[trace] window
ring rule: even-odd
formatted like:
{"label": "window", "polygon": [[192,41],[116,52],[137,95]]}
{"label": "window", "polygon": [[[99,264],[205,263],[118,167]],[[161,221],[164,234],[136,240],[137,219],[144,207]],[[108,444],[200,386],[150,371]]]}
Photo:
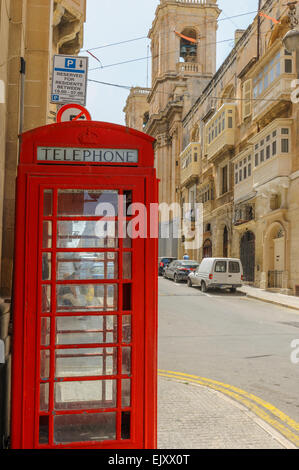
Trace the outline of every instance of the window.
{"label": "window", "polygon": [[221,169],[221,174],[222,178],[221,183],[222,181],[222,194],[225,194],[228,190],[228,167],[227,165]]}
{"label": "window", "polygon": [[285,59],[285,72],[288,73],[292,73],[292,60],[290,59]]}
{"label": "window", "polygon": [[238,262],[234,261],[230,261],[229,264],[229,273],[240,273],[240,264]]}
{"label": "window", "polygon": [[245,119],[251,115],[252,111],[252,80],[250,79],[246,81],[245,80],[243,87],[243,97],[242,95],[243,101],[243,119]]}
{"label": "window", "polygon": [[226,273],[227,269],[227,262],[225,261],[217,261],[215,265],[215,272],[218,273]]}
{"label": "window", "polygon": [[289,141],[290,140],[282,138],[284,139],[281,139],[281,152],[284,153],[288,153],[289,151]]}
{"label": "window", "polygon": [[252,172],[252,157],[253,156],[249,155],[248,156],[244,158],[237,163],[235,165],[235,184],[237,184],[243,180],[244,180],[251,176]]}

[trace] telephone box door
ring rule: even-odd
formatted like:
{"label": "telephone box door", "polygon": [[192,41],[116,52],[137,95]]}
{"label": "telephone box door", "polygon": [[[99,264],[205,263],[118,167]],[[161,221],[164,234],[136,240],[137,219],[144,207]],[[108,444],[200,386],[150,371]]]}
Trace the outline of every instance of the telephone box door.
{"label": "telephone box door", "polygon": [[144,281],[144,238],[133,236],[134,216],[127,213],[128,206],[135,201],[143,203],[145,196],[145,181],[141,176],[125,178],[102,176],[47,177],[29,176],[26,221],[27,250],[24,274],[28,284],[25,291],[24,334],[24,352],[23,393],[19,398],[26,430],[20,425],[17,445],[22,448],[91,448],[142,448],[144,428]]}

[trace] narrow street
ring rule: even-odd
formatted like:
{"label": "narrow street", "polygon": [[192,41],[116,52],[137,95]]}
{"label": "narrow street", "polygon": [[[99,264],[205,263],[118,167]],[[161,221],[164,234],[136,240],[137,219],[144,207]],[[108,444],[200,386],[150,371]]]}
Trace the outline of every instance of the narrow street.
{"label": "narrow street", "polygon": [[292,420],[299,421],[298,389],[299,383],[299,366],[291,362],[291,342],[299,336],[299,314],[295,311],[248,298],[240,292],[233,294],[227,291],[210,291],[205,295],[197,288],[188,288],[186,284],[176,284],[172,281],[159,278],[159,369],[197,376],[237,387],[267,402],[290,417]]}

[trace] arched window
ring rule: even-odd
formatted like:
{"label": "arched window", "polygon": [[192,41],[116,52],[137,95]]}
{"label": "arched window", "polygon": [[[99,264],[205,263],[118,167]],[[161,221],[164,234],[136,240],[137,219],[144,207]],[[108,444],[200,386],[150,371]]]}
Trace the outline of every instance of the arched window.
{"label": "arched window", "polygon": [[[196,62],[197,54],[197,44],[186,39],[182,37],[180,40],[180,59],[183,59],[184,62]],[[182,35],[192,39],[197,39],[197,35],[195,30],[187,28],[182,31]]]}

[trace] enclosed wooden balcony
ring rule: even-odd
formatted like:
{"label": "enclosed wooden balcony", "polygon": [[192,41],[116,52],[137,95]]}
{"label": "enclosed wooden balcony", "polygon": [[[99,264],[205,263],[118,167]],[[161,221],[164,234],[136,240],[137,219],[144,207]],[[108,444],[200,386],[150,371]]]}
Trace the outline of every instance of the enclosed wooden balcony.
{"label": "enclosed wooden balcony", "polygon": [[180,155],[180,182],[181,186],[186,186],[192,183],[192,182],[196,182],[199,177],[200,171],[200,161],[199,157],[200,145],[199,143],[190,143]]}
{"label": "enclosed wooden balcony", "polygon": [[291,101],[291,95],[294,90],[292,83],[296,78],[295,57],[294,59],[293,54],[283,49],[277,50],[276,46],[276,51],[269,52],[270,57],[265,57],[258,66],[252,79],[253,94],[252,119],[257,120],[266,119],[270,122],[274,118],[280,114],[282,109],[289,105]]}
{"label": "enclosed wooden balcony", "polygon": [[205,129],[206,154],[208,161],[210,161],[216,158],[221,154],[233,148],[235,144],[235,117],[236,109],[235,105],[230,103],[231,104],[224,104],[207,123]]}
{"label": "enclosed wooden balcony", "polygon": [[289,176],[292,171],[292,119],[275,119],[272,123],[265,128],[253,138],[249,141],[253,146],[254,157],[253,160],[253,169],[252,173],[253,179],[253,189],[269,181],[279,177]]}

